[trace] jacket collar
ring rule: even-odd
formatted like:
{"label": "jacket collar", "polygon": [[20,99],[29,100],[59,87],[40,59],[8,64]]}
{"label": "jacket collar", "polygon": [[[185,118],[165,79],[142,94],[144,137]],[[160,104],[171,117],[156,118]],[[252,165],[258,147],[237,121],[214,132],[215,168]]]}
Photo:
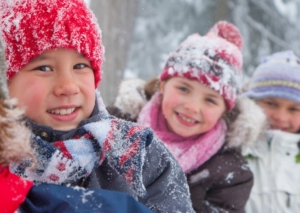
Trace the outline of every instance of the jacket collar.
{"label": "jacket collar", "polygon": [[99,108],[97,98],[96,99],[96,100],[94,108],[90,117],[81,121],[76,129],[68,130],[56,130],[54,129],[50,126],[42,125],[35,122],[28,118],[25,118],[26,124],[31,130],[34,135],[39,136],[44,140],[48,142],[54,142],[60,140],[64,140],[68,139],[73,138],[76,133],[80,127],[84,126],[86,124],[98,121],[100,120]]}

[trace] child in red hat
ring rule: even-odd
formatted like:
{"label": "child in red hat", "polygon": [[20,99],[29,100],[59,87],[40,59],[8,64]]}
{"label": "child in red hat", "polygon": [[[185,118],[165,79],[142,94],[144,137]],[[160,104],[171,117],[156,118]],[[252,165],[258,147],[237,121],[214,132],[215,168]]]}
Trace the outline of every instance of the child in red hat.
{"label": "child in red hat", "polygon": [[95,17],[82,0],[69,1],[65,0],[0,0],[0,23],[1,35],[5,49],[8,83],[10,96],[18,99],[19,106],[25,106],[26,123],[32,131],[32,137],[34,149],[34,155],[37,160],[36,168],[32,170],[27,169],[27,163],[18,163],[10,167],[14,173],[38,183],[52,183],[62,185],[81,186],[87,188],[99,188],[130,193],[155,212],[193,212],[185,177],[180,167],[161,143],[153,134],[151,130],[129,122],[119,120],[108,114],[102,102],[100,95],[96,95],[95,89],[101,79],[101,66],[104,59],[104,49],[101,42],[101,32],[97,24]]}
{"label": "child in red hat", "polygon": [[[175,52],[171,53],[161,74],[159,81],[150,81],[144,84],[144,97],[137,100],[137,105],[130,101],[130,108],[120,103],[126,103],[124,91],[129,91],[126,87],[127,82],[122,83],[114,107],[107,108],[112,112],[118,112],[120,116],[125,115],[132,120],[136,118],[139,123],[152,128],[155,133],[178,161],[187,177],[194,209],[197,212],[236,212],[243,213],[245,204],[248,198],[253,182],[253,176],[240,152],[241,145],[252,141],[259,136],[258,132],[251,129],[259,124],[260,120],[247,115],[256,110],[263,114],[259,108],[254,102],[246,98],[237,100],[242,72],[242,38],[237,28],[228,22],[222,21],[217,23],[205,36],[194,34],[188,37],[178,48]],[[141,109],[139,113],[132,113],[132,109]],[[151,99],[145,104],[146,97],[150,98],[153,92]],[[143,88],[141,81],[136,87]],[[129,84],[133,87],[134,83]]]}
{"label": "child in red hat", "polygon": [[[20,161],[25,158],[34,162],[33,150],[31,149],[29,130],[25,127],[24,123],[20,121],[22,110],[15,107],[13,101],[3,100],[0,101],[0,164],[0,213],[12,213],[16,212],[23,213],[28,213],[32,212],[39,213],[52,212],[50,213],[89,212],[113,212],[118,213],[122,212],[126,213],[135,212],[148,213],[152,212],[128,194],[98,189],[93,190],[80,188],[73,188],[50,184],[45,184],[33,185],[32,181],[20,177],[10,172],[9,165]],[[118,208],[118,205],[128,207],[122,209]]]}

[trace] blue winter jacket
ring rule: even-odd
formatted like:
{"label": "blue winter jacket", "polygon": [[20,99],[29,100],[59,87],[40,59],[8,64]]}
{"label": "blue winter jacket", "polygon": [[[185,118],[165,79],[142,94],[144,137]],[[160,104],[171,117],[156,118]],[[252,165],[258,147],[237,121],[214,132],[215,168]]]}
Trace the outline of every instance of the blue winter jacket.
{"label": "blue winter jacket", "polygon": [[99,212],[104,213],[151,213],[149,209],[137,201],[131,196],[125,193],[118,192],[99,189],[91,190],[93,189],[72,188],[51,184],[40,184],[32,187],[27,195],[26,199],[19,208],[19,213],[78,213],[95,213]]}

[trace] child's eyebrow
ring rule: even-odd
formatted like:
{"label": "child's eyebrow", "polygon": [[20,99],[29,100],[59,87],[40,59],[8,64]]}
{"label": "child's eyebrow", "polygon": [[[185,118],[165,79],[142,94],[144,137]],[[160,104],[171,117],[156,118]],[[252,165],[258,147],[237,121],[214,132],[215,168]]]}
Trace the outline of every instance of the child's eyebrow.
{"label": "child's eyebrow", "polygon": [[37,57],[30,60],[30,62],[39,61],[47,59],[48,59],[51,57],[41,56],[42,55],[38,56]]}
{"label": "child's eyebrow", "polygon": [[210,97],[215,98],[219,98],[219,96],[215,94],[212,94],[208,93],[207,96]]}
{"label": "child's eyebrow", "polygon": [[86,58],[83,54],[79,54],[78,57],[79,58]]}
{"label": "child's eyebrow", "polygon": [[185,81],[181,81],[180,79],[179,83],[181,83],[190,88],[192,88],[192,86],[186,82]]}

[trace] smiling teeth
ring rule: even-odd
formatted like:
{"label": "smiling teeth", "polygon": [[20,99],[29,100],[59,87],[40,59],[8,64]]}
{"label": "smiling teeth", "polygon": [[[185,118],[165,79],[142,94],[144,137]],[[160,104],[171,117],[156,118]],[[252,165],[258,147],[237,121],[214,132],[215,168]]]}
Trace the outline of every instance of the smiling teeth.
{"label": "smiling teeth", "polygon": [[68,109],[61,109],[49,110],[50,113],[60,115],[66,115],[70,114],[74,112],[75,108],[70,108]]}
{"label": "smiling teeth", "polygon": [[178,113],[179,117],[183,119],[185,121],[189,123],[196,123],[196,120],[191,119],[187,118],[184,116]]}

